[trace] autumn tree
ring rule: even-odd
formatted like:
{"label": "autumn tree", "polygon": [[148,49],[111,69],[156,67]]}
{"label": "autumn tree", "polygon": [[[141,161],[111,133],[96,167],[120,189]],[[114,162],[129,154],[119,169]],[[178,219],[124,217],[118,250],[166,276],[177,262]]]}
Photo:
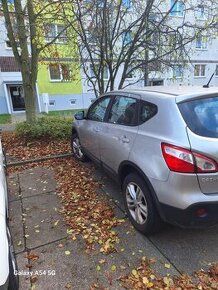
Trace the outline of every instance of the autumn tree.
{"label": "autumn tree", "polygon": [[55,1],[25,0],[17,0],[13,1],[1,0],[1,11],[4,18],[7,35],[15,58],[20,68],[23,82],[23,86],[27,121],[33,122],[36,116],[36,82],[37,78],[39,57],[42,52],[46,52],[51,45],[55,43],[56,39],[60,37],[61,34],[65,32],[65,28],[56,35],[49,41],[44,42],[44,24],[48,19],[51,21],[58,21],[61,14],[61,7],[59,3]]}
{"label": "autumn tree", "polygon": [[[123,88],[128,85],[125,81],[133,74],[139,75],[135,81],[144,80],[144,85],[148,84],[149,71],[161,71],[174,65],[179,63],[185,65],[187,62],[191,52],[191,44],[197,37],[203,33],[209,34],[216,25],[217,13],[217,5],[211,1],[202,1],[201,5],[196,1],[181,1],[175,0],[170,8],[169,1],[161,0],[118,0],[114,1],[104,0],[69,0],[71,17],[68,11],[64,10],[65,18],[75,31],[78,36],[78,43],[80,54],[81,64],[88,83],[92,88],[97,96],[102,93],[117,88]],[[197,21],[196,14],[207,10],[206,21]]]}

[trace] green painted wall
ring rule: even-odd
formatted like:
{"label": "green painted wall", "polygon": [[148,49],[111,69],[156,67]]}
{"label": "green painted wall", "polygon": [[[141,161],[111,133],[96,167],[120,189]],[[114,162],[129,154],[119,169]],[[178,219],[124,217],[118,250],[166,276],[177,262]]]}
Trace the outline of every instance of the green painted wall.
{"label": "green painted wall", "polygon": [[80,72],[78,68],[73,68],[73,65],[72,67],[73,75],[72,80],[68,81],[58,82],[50,81],[49,71],[48,67],[49,63],[45,64],[44,62],[43,64],[39,64],[38,77],[38,81],[39,93],[58,94],[58,95],[73,94],[81,94],[82,92],[82,85],[81,81]]}

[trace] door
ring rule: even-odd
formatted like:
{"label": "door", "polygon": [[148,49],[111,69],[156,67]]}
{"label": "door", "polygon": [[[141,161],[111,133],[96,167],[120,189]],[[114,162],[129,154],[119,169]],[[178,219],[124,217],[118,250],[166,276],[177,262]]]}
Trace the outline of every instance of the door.
{"label": "door", "polygon": [[11,99],[13,111],[15,112],[18,111],[24,111],[25,109],[25,105],[23,91],[23,87],[20,85],[13,85],[8,87]]}
{"label": "door", "polygon": [[103,123],[99,136],[100,154],[101,160],[104,164],[104,166],[113,171],[117,172],[119,166],[121,162],[128,159],[129,155],[135,139],[138,130],[137,119],[137,115],[138,101],[137,99],[125,96],[116,96],[111,107],[108,117],[107,122]]}
{"label": "door", "polygon": [[100,160],[99,144],[98,142],[99,133],[102,129],[102,125],[104,121],[107,109],[111,99],[110,95],[105,97],[100,98],[95,102],[94,102],[90,108],[89,108],[86,119],[82,121],[82,122],[79,128],[79,135],[81,144],[83,148],[93,158],[97,160]]}

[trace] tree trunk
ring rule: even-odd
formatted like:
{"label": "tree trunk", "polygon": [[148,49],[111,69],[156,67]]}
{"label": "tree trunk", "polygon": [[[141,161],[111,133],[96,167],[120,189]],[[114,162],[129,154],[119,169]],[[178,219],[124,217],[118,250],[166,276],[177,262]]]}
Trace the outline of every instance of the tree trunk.
{"label": "tree trunk", "polygon": [[144,72],[144,86],[148,86],[149,84],[149,72],[148,65],[149,53],[147,47],[145,50],[145,57]]}
{"label": "tree trunk", "polygon": [[33,123],[35,121],[36,117],[36,109],[35,111],[36,105],[36,95],[35,84],[31,84],[23,82],[24,95],[25,103],[26,114],[26,118],[27,122]]}

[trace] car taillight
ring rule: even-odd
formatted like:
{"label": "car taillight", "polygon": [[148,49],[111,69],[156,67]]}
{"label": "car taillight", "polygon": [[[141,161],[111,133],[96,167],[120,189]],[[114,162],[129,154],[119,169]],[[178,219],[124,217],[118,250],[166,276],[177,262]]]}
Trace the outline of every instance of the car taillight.
{"label": "car taillight", "polygon": [[217,164],[215,161],[205,156],[180,147],[164,143],[161,144],[161,145],[164,158],[170,170],[172,171],[184,173],[213,173],[218,171]]}

